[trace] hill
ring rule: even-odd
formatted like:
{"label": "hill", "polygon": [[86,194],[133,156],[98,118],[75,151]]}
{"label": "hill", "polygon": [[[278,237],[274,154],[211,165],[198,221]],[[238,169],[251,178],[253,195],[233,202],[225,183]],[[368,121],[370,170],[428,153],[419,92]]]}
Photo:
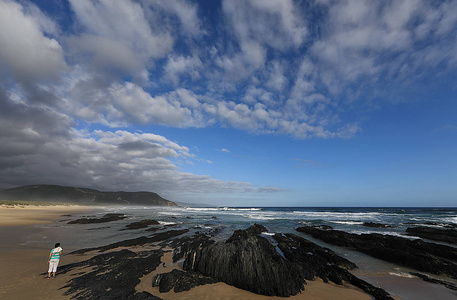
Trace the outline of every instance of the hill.
{"label": "hill", "polygon": [[0,190],[0,200],[11,200],[34,201],[57,202],[71,203],[83,205],[93,204],[94,205],[131,205],[154,206],[177,206],[177,204],[163,198],[156,193],[143,191],[137,192],[125,192],[121,191],[115,192],[102,192],[97,190],[85,188],[61,186],[55,185],[28,185],[4,190]]}

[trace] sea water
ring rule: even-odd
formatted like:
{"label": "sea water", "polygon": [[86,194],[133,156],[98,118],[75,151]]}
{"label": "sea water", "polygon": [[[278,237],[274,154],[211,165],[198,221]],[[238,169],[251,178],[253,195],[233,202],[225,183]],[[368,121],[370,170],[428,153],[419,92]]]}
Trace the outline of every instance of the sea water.
{"label": "sea water", "polygon": [[[305,225],[328,225],[335,229],[357,234],[368,233],[375,233],[398,236],[414,240],[419,237],[406,235],[406,228],[416,226],[428,226],[440,228],[451,225],[457,225],[457,208],[355,208],[251,207],[108,207],[100,209],[89,215],[81,214],[65,217],[50,224],[36,226],[37,232],[43,232],[47,235],[30,235],[21,246],[49,247],[58,241],[65,247],[72,250],[100,246],[124,240],[154,234],[144,231],[148,228],[127,231],[125,226],[130,223],[147,219],[158,220],[162,226],[167,226],[171,229],[191,228],[190,234],[197,230],[218,228],[220,232],[215,239],[224,240],[230,237],[234,230],[247,228],[255,223],[263,225],[271,232],[293,233],[306,238],[322,246],[332,249],[338,254],[357,264],[359,268],[351,272],[357,276],[375,285],[386,289],[391,295],[405,299],[428,299],[431,294],[434,300],[443,299],[457,299],[457,293],[442,286],[425,282],[410,275],[413,270],[372,258],[367,255],[344,248],[333,246],[296,231],[297,227]],[[97,224],[67,224],[67,220],[83,217],[100,217],[107,213],[124,213],[128,218],[113,222]],[[375,228],[364,226],[365,221],[389,225],[387,228]],[[457,284],[455,280],[447,278],[443,280]]]}

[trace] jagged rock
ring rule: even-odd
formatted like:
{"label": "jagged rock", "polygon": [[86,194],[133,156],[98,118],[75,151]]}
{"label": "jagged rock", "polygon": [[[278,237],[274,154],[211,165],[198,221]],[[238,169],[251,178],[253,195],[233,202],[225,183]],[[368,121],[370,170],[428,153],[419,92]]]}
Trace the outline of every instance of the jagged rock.
{"label": "jagged rock", "polygon": [[406,229],[407,234],[411,236],[416,236],[427,239],[453,244],[457,244],[457,230],[453,229],[443,229],[427,227],[412,227]]}
{"label": "jagged rock", "polygon": [[341,284],[343,279],[339,273],[344,269],[353,269],[358,267],[355,264],[339,256],[331,250],[326,248],[321,247],[316,244],[298,236],[291,234],[276,234],[272,237],[277,241],[279,248],[287,259],[299,269],[303,277],[308,280],[312,280],[316,277],[320,277],[325,282],[331,281],[337,284]]}
{"label": "jagged rock", "polygon": [[192,251],[194,251],[201,247],[204,247],[215,242],[209,238],[213,236],[220,230],[211,230],[208,234],[200,233],[196,233],[195,235],[174,239],[167,245],[175,249],[173,252],[173,262],[177,262],[180,259],[188,255]]}
{"label": "jagged rock", "polygon": [[191,252],[187,257],[184,263],[184,269],[190,271],[197,271],[218,281],[222,281],[230,285],[259,294],[271,296],[279,296],[286,297],[300,293],[304,288],[304,280],[295,266],[290,263],[276,251],[275,247],[266,239],[254,233],[259,231],[259,227],[255,227],[247,230],[239,230],[235,231],[231,238],[224,242],[217,242],[197,250]]}
{"label": "jagged rock", "polygon": [[159,274],[154,277],[152,286],[158,286],[161,293],[168,292],[173,289],[177,293],[190,290],[191,288],[202,285],[216,283],[217,281],[211,278],[203,276],[199,273],[195,272],[187,272],[175,269],[168,273]]}
{"label": "jagged rock", "polygon": [[144,220],[136,222],[126,225],[126,228],[131,230],[134,229],[139,229],[148,227],[150,225],[157,225],[161,224],[157,221],[155,220]]}
{"label": "jagged rock", "polygon": [[392,226],[386,224],[371,222],[365,222],[364,221],[363,226],[367,227],[378,228],[392,228]]}
{"label": "jagged rock", "polygon": [[312,280],[316,277],[320,277],[325,282],[331,281],[337,284],[341,284],[346,281],[360,288],[374,297],[378,300],[392,300],[389,294],[382,289],[374,286],[360,279],[353,275],[347,271],[357,267],[355,264],[339,256],[331,250],[320,246],[303,238],[293,234],[276,234],[272,237],[278,242],[278,247],[284,255],[284,257],[299,269],[303,277],[308,280]]}
{"label": "jagged rock", "polygon": [[376,234],[353,234],[335,230],[322,230],[308,226],[296,228],[297,231],[309,234],[328,243],[339,246],[351,248],[377,258],[421,271],[428,272],[433,274],[449,276],[453,278],[457,278],[457,248],[431,243],[425,242],[421,240],[412,240],[395,236]]}
{"label": "jagged rock", "polygon": [[160,232],[149,237],[143,236],[138,238],[126,240],[99,247],[89,248],[77,250],[70,253],[71,254],[82,254],[93,251],[98,251],[102,252],[120,247],[124,247],[139,246],[147,244],[161,241],[187,233],[190,230],[186,229],[180,230],[172,230],[164,232]]}
{"label": "jagged rock", "polygon": [[85,267],[92,267],[92,270],[77,277],[73,277],[63,289],[68,288],[64,295],[71,295],[71,299],[92,300],[107,299],[132,299],[136,300],[149,299],[161,299],[146,292],[137,293],[135,288],[140,282],[140,278],[154,270],[159,266],[161,262],[162,250],[149,251],[145,251],[137,253],[127,250],[119,251],[98,255],[88,260],[59,267],[58,274],[64,274],[73,270]]}
{"label": "jagged rock", "polygon": [[100,223],[104,223],[121,220],[126,218],[128,217],[123,214],[119,214],[112,213],[108,214],[106,214],[102,217],[100,218],[83,218],[67,222],[69,223],[67,224],[89,224]]}

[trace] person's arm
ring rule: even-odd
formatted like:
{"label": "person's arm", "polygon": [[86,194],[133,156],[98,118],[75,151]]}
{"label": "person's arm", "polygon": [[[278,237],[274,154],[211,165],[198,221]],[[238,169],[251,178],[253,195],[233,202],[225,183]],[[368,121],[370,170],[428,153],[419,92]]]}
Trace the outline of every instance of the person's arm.
{"label": "person's arm", "polygon": [[51,252],[48,259],[48,264],[50,261],[50,259],[52,255],[52,252]]}

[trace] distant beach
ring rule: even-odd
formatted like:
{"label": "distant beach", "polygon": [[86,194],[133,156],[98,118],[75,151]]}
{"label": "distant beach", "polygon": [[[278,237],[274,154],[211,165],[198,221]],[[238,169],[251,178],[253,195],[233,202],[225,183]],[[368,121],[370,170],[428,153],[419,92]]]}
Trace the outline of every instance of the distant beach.
{"label": "distant beach", "polygon": [[[0,298],[11,299],[69,299],[76,294],[62,295],[69,289],[67,285],[69,280],[76,278],[89,269],[70,264],[84,263],[93,257],[126,250],[139,254],[149,251],[161,251],[160,265],[140,277],[140,282],[134,287],[137,293],[146,292],[162,299],[273,299],[280,298],[255,294],[220,282],[193,287],[188,291],[176,293],[172,291],[162,293],[151,284],[156,275],[168,273],[174,269],[183,270],[184,257],[173,263],[173,257],[183,246],[181,238],[192,238],[196,233],[213,234],[212,240],[223,241],[230,237],[235,230],[247,228],[255,223],[260,223],[271,232],[293,233],[332,249],[341,256],[356,263],[360,267],[350,272],[361,278],[385,289],[394,299],[406,299],[419,290],[425,300],[429,294],[453,298],[457,296],[457,292],[438,284],[426,282],[408,273],[414,270],[379,260],[358,252],[330,245],[308,235],[304,235],[294,230],[299,226],[317,224],[338,226],[348,232],[383,232],[400,236],[404,226],[408,226],[406,218],[417,223],[428,223],[435,227],[445,224],[455,224],[455,210],[436,211],[427,214],[426,210],[405,212],[397,211],[382,212],[375,209],[344,209],[251,208],[121,207],[49,206],[1,205],[0,210],[0,237],[2,241],[0,251],[2,265],[0,277]],[[348,283],[340,285],[331,282],[325,283],[319,278],[306,281],[305,290],[290,299],[373,299],[371,295]],[[60,242],[65,252],[59,268],[62,272],[52,281],[45,280],[43,274],[47,269],[47,255],[55,242]],[[150,240],[136,245],[123,246],[122,242],[143,237],[154,237]],[[153,238],[171,232],[177,235],[154,242]],[[112,249],[105,250],[95,249],[112,244]],[[89,249],[79,254],[69,254],[82,249]],[[377,227],[373,224],[386,224],[387,228]],[[455,283],[453,278],[445,278],[448,282]],[[158,223],[146,222],[140,222],[153,219]]]}

